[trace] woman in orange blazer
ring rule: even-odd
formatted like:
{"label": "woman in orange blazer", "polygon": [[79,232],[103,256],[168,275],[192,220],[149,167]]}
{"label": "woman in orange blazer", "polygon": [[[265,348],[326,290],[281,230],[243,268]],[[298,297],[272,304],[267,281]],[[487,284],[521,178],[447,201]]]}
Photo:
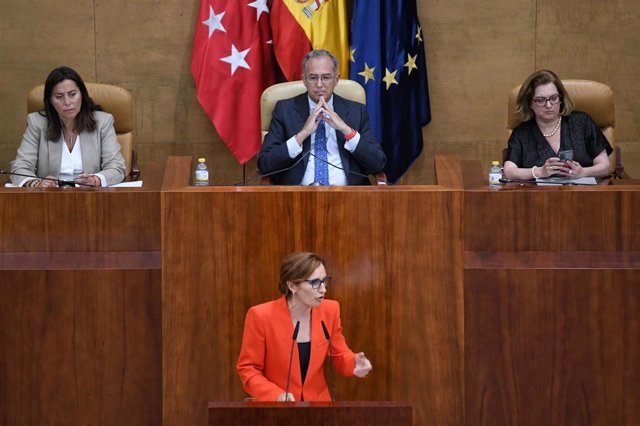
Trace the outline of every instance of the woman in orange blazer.
{"label": "woman in orange blazer", "polygon": [[[325,298],[326,288],[331,278],[327,275],[323,259],[312,253],[302,252],[288,255],[282,263],[279,288],[283,296],[279,299],[251,307],[246,315],[242,346],[237,365],[237,370],[246,392],[258,401],[330,401],[331,397],[324,377],[323,366],[325,358],[329,353],[329,345],[322,328],[323,321],[331,337],[331,353],[336,371],[346,376],[364,377],[373,367],[363,353],[354,354],[348,347],[342,332],[339,303]],[[293,357],[289,383],[289,394],[285,393],[295,323],[300,322],[296,343],[293,347]]]}

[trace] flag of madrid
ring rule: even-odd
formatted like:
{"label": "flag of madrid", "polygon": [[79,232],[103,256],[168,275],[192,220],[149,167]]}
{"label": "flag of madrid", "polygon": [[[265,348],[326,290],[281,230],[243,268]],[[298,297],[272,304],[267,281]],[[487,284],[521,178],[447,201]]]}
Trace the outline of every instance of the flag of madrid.
{"label": "flag of madrid", "polygon": [[191,72],[195,80],[198,101],[212,121],[218,133],[240,163],[245,164],[259,151],[261,143],[260,120],[260,95],[265,88],[275,82],[269,13],[267,0],[202,0],[196,26],[192,53]]}

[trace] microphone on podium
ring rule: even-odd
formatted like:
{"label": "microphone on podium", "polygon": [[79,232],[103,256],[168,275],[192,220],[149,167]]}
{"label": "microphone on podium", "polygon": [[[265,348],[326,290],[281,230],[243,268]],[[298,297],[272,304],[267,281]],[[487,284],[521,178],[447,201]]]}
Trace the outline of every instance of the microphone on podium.
{"label": "microphone on podium", "polygon": [[294,347],[297,337],[299,330],[300,325],[300,321],[297,321],[293,332],[289,363],[287,379],[285,391],[285,401],[289,401],[289,395],[288,391],[289,387],[291,370],[292,366],[292,361],[294,349]]}
{"label": "microphone on podium", "polygon": [[336,376],[332,353],[330,335],[326,326],[323,320],[321,320],[321,323],[325,337],[329,344],[329,352],[330,360],[332,371],[332,401],[335,402],[337,397],[336,384]]}
{"label": "microphone on podium", "polygon": [[[369,179],[369,176],[365,174],[350,170],[346,170],[345,168],[341,167],[315,155],[314,153],[310,153],[311,156],[320,161],[326,164],[331,167],[341,170],[346,173],[344,174],[347,175],[353,175],[364,178]],[[321,184],[314,182],[309,186],[321,186]]]}
{"label": "microphone on podium", "polygon": [[256,176],[242,181],[232,185],[235,186],[245,185],[248,183],[256,179],[260,179],[269,177],[292,169],[305,159],[305,157],[310,154],[310,150],[305,151],[307,152],[303,152],[301,156],[292,164],[286,167],[267,173]]}

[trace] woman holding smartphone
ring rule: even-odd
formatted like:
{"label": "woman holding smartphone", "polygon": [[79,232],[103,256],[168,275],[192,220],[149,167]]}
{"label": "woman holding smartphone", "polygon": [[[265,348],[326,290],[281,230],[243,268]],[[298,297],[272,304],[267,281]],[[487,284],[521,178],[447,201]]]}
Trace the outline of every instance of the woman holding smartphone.
{"label": "woman holding smartphone", "polygon": [[516,100],[516,112],[521,115],[522,123],[514,129],[508,142],[508,147],[504,170],[505,177],[512,179],[534,179],[555,175],[569,178],[607,176],[610,167],[609,156],[613,150],[603,133],[588,114],[573,110],[573,103],[557,75],[551,71],[543,70],[534,73],[527,78],[521,87]]}

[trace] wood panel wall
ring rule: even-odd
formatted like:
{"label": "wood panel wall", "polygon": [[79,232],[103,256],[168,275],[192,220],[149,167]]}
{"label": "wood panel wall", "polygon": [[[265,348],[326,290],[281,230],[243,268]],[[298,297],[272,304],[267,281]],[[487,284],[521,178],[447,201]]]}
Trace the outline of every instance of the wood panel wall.
{"label": "wood panel wall", "polygon": [[[640,111],[636,101],[640,96],[640,87],[634,83],[640,76],[640,3],[633,0],[571,0],[559,2],[548,0],[448,1],[418,0],[417,5],[425,37],[433,122],[424,129],[425,149],[402,183],[433,183],[433,155],[438,154],[455,154],[464,158],[481,160],[485,166],[498,157],[505,144],[506,96],[509,89],[523,81],[532,71],[542,68],[554,69],[561,77],[596,79],[611,85],[616,93],[617,133],[625,165],[632,175],[640,176]],[[218,136],[196,100],[193,80],[189,72],[192,39],[199,1],[168,0],[160,2],[113,0],[67,0],[63,2],[3,0],[0,18],[0,94],[3,100],[0,106],[0,168],[5,169],[13,158],[25,127],[25,98],[29,88],[42,83],[50,69],[63,64],[76,68],[86,80],[118,84],[132,90],[136,100],[137,147],[141,164],[173,155],[206,155],[211,165],[212,177],[216,182],[229,183],[242,181],[243,171]],[[253,170],[256,163],[250,162],[246,169]]]}
{"label": "wood panel wall", "polygon": [[639,343],[640,329],[638,269],[492,269],[474,268],[465,270],[465,404],[466,424],[475,425],[566,425],[570,424],[617,425],[631,425],[640,423],[639,397],[640,371]]}
{"label": "wood panel wall", "polygon": [[[364,190],[357,188],[305,188],[293,190],[269,188],[209,188],[203,191],[189,190],[163,193],[163,390],[164,425],[206,425],[207,400],[241,400],[245,395],[235,369],[240,348],[245,314],[250,306],[278,298],[277,283],[281,261],[291,251],[312,250],[324,256],[333,281],[327,297],[340,301],[345,336],[352,350],[365,352],[375,368],[365,380],[338,377],[338,398],[342,400],[390,400],[407,401],[412,405],[414,424],[463,424],[462,278],[459,266],[462,260],[460,227],[461,191],[442,191],[437,187],[415,190],[400,187]],[[424,214],[440,219],[425,220]]]}
{"label": "wood panel wall", "polygon": [[42,270],[0,271],[0,408],[2,424],[161,424],[162,385],[161,372],[160,270],[141,269],[133,270]]}

